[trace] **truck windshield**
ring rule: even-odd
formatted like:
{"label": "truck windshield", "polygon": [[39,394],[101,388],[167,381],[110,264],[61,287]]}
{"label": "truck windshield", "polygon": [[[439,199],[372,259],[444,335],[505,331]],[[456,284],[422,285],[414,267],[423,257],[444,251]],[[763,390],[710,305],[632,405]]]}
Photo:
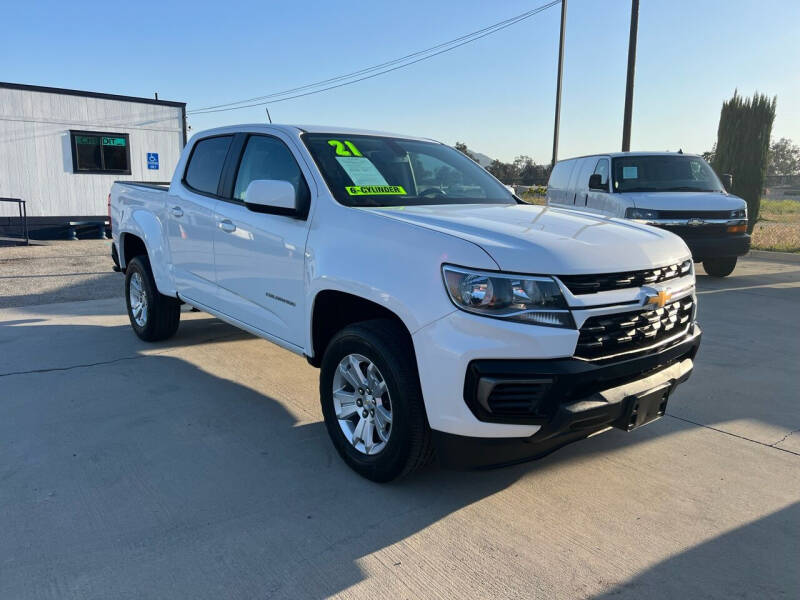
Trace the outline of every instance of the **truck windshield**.
{"label": "truck windshield", "polygon": [[718,178],[706,161],[699,157],[678,155],[632,155],[613,159],[613,191],[618,193],[627,192],[661,192],[676,191],[699,192],[722,192],[723,188]]}
{"label": "truck windshield", "polygon": [[515,200],[511,193],[480,166],[457,150],[442,144],[391,137],[364,135],[306,133],[302,137],[337,201],[348,206],[387,206],[453,204],[514,204]]}

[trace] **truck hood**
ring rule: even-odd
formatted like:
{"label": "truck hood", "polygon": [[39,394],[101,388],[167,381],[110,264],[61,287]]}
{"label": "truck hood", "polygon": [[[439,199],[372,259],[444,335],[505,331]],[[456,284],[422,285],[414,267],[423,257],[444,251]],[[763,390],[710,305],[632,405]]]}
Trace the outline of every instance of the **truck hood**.
{"label": "truck hood", "polygon": [[745,201],[737,196],[713,192],[627,192],[622,195],[632,200],[636,208],[656,210],[691,211],[737,210],[745,207]]}
{"label": "truck hood", "polygon": [[[362,209],[379,215],[461,238],[477,244],[489,254],[503,271],[533,274],[553,274],[557,275],[603,273],[637,270],[675,263],[688,257],[690,252],[682,240],[667,231],[623,220],[601,217],[587,213],[541,206],[523,205],[437,205],[433,206],[410,206]],[[458,257],[454,256],[451,261],[458,265]]]}

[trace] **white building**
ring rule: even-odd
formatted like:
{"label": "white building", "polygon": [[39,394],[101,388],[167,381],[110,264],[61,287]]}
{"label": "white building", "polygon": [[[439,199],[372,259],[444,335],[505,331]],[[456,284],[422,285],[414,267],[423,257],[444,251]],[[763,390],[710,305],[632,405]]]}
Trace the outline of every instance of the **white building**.
{"label": "white building", "polygon": [[[0,198],[18,198],[26,201],[29,227],[35,237],[49,237],[66,234],[70,222],[101,222],[107,218],[107,196],[114,180],[165,182],[170,180],[186,140],[185,103],[135,97],[0,82]],[[0,202],[0,235],[11,226],[17,231],[17,205]]]}

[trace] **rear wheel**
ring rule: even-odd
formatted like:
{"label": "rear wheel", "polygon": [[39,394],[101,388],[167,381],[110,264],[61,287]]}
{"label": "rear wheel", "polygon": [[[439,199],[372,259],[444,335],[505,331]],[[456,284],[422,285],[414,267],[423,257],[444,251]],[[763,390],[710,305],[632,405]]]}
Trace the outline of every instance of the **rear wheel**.
{"label": "rear wheel", "polygon": [[737,257],[724,257],[712,259],[707,259],[703,261],[703,267],[708,275],[714,277],[726,277],[732,273],[737,263]]}
{"label": "rear wheel", "polygon": [[373,481],[385,482],[410,473],[428,461],[432,455],[430,436],[413,352],[405,331],[391,320],[379,319],[348,326],[333,337],[325,352],[321,366],[320,393],[323,414],[328,432],[336,449],[345,462],[359,474]]}
{"label": "rear wheel", "polygon": [[167,339],[175,333],[178,327],[180,318],[180,302],[175,298],[160,294],[157,290],[148,259],[144,256],[137,256],[129,262],[126,269],[125,292],[127,311],[131,325],[138,337],[145,341],[159,341]]}

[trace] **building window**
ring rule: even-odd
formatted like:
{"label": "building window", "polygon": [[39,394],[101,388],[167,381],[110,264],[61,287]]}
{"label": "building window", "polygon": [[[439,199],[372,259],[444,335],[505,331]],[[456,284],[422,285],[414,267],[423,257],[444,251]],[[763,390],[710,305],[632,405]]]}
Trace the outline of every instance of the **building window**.
{"label": "building window", "polygon": [[73,173],[92,173],[131,174],[130,157],[129,134],[125,133],[115,133],[80,131],[70,130],[73,168]]}

